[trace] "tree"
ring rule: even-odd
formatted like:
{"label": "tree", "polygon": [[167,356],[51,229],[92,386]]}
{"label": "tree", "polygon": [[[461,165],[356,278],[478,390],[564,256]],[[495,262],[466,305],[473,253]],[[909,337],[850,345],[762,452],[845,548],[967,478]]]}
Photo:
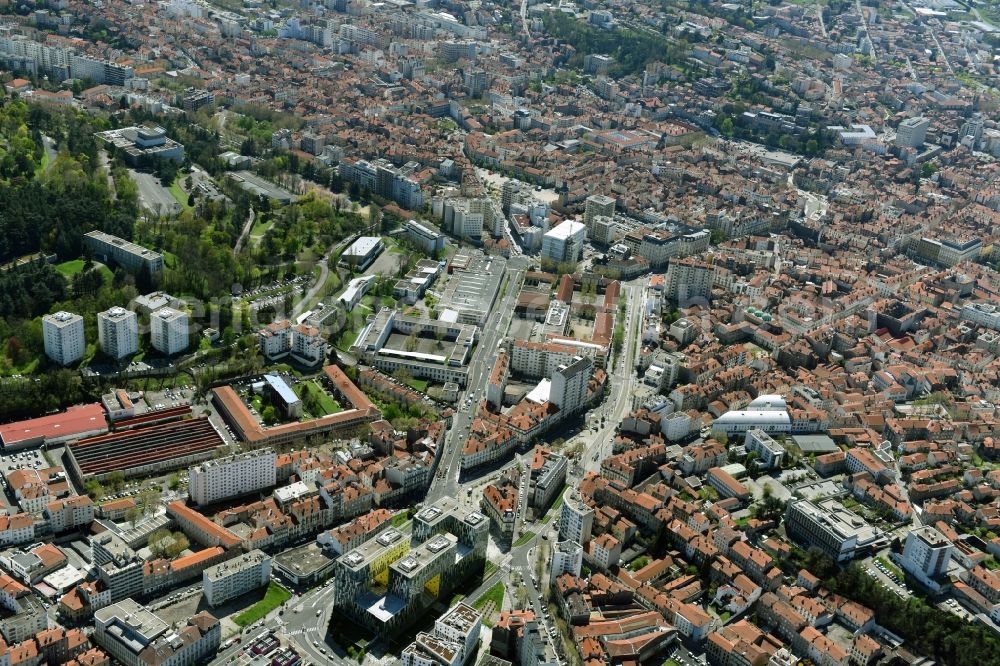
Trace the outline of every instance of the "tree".
{"label": "tree", "polygon": [[720,125],[720,131],[724,136],[728,137],[732,137],[734,132],[734,128],[732,119],[727,116],[722,121]]}
{"label": "tree", "polygon": [[171,533],[168,529],[164,528],[153,533],[149,539],[149,547],[152,554],[156,557],[171,559],[175,558],[188,548],[189,542],[186,536],[181,531]]}
{"label": "tree", "polygon": [[133,506],[128,509],[125,514],[125,520],[134,528],[143,515],[142,510],[137,506]]}
{"label": "tree", "polygon": [[171,490],[177,490],[181,484],[181,480],[178,474],[174,473],[170,478],[168,484],[168,488]]}
{"label": "tree", "polygon": [[95,500],[99,499],[104,496],[105,492],[103,485],[95,479],[91,479],[85,483],[85,490],[88,496]]}
{"label": "tree", "polygon": [[161,495],[159,489],[154,487],[145,489],[139,494],[137,504],[141,509],[144,515],[149,515],[155,512],[159,504]]}
{"label": "tree", "polygon": [[124,475],[122,471],[118,470],[113,470],[108,476],[106,480],[107,484],[114,491],[120,491],[124,485]]}
{"label": "tree", "polygon": [[268,424],[274,423],[277,421],[276,410],[272,405],[269,405],[263,409],[261,413],[261,417],[264,422]]}

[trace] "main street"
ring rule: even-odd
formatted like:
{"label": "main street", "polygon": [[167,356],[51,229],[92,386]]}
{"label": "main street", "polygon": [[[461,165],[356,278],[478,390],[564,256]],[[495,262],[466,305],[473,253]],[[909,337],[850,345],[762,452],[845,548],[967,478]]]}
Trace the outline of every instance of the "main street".
{"label": "main street", "polygon": [[610,454],[613,441],[613,435],[617,425],[632,409],[632,396],[636,378],[634,369],[635,363],[641,344],[642,309],[645,296],[644,280],[623,284],[622,291],[626,298],[626,320],[624,324],[624,346],[609,371],[608,383],[609,387],[609,395],[594,416],[605,419],[605,424],[592,438],[581,455],[582,464],[584,471],[596,471],[604,457]]}
{"label": "main street", "polygon": [[[425,502],[430,504],[445,496],[456,497],[460,489],[459,478],[463,444],[468,435],[468,429],[473,420],[485,385],[496,359],[498,344],[505,336],[514,312],[514,307],[524,273],[528,265],[528,259],[516,258],[508,261],[504,295],[494,307],[492,313],[481,331],[478,346],[470,363],[466,388],[459,400],[457,410],[445,442],[445,449],[442,453],[435,476],[428,491]],[[470,408],[462,409],[465,398],[472,396]]]}
{"label": "main street", "polygon": [[335,588],[334,584],[326,584],[289,601],[282,619],[285,624],[284,635],[300,653],[307,656],[307,660],[316,664],[333,663],[338,664],[343,663],[342,656],[337,653],[342,649],[329,640],[328,628],[332,613]]}

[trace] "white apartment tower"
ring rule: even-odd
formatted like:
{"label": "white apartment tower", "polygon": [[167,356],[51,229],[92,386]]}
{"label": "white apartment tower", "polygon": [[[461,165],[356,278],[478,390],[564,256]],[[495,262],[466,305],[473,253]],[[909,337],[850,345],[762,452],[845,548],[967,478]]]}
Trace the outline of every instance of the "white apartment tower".
{"label": "white apartment tower", "polygon": [[895,142],[898,147],[920,148],[924,144],[930,123],[929,119],[920,116],[904,119],[897,128],[897,133]]}
{"label": "white apartment tower", "polygon": [[715,270],[713,266],[690,258],[687,258],[669,262],[665,278],[664,296],[674,302],[682,304],[689,303],[691,299],[706,298],[710,296],[714,281]]}
{"label": "white apartment tower", "polygon": [[83,317],[77,314],[61,311],[54,314],[44,316],[42,322],[44,345],[45,352],[48,357],[61,365],[67,365],[83,358],[85,352],[86,344]]}
{"label": "white apartment tower", "polygon": [[160,352],[169,356],[182,352],[188,347],[189,341],[188,329],[189,325],[187,312],[182,312],[169,307],[165,307],[153,312],[150,318],[151,326],[151,345]]}
{"label": "white apartment tower", "polygon": [[906,569],[913,574],[928,579],[933,579],[946,573],[953,548],[952,543],[933,526],[924,526],[910,531],[906,539],[901,562]]}
{"label": "white apartment tower", "polygon": [[259,449],[201,463],[189,469],[189,493],[193,502],[200,506],[212,504],[216,502],[273,487],[277,484],[276,473],[276,453],[271,449]]}
{"label": "white apartment tower", "polygon": [[550,581],[554,582],[557,577],[565,573],[570,573],[575,576],[580,576],[583,559],[583,550],[580,544],[572,541],[560,541],[552,551],[550,571]]}
{"label": "white apartment tower", "polygon": [[577,356],[571,363],[560,365],[551,377],[550,401],[559,407],[563,412],[570,413],[574,412],[586,404],[587,388],[592,369],[592,362],[589,358]]}
{"label": "white apartment tower", "polygon": [[600,216],[611,218],[614,216],[616,200],[614,198],[603,195],[596,194],[587,197],[585,201],[584,218],[583,222],[588,232],[592,234],[593,225],[595,217]]}
{"label": "white apartment tower", "polygon": [[139,349],[138,326],[138,320],[135,313],[124,308],[116,306],[97,314],[98,332],[101,350],[108,356],[115,359],[121,359],[136,353]]}
{"label": "white apartment tower", "polygon": [[590,539],[594,516],[594,509],[585,504],[575,490],[571,489],[566,492],[561,510],[559,522],[559,541],[571,541],[582,545],[587,543]]}

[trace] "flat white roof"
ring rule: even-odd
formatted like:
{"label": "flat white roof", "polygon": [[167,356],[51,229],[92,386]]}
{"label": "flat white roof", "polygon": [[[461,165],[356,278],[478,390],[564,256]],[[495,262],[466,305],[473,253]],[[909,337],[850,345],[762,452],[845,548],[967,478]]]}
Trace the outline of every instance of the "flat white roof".
{"label": "flat white roof", "polygon": [[360,237],[345,250],[342,256],[353,256],[364,257],[377,248],[381,243],[381,237]]}
{"label": "flat white roof", "polygon": [[551,238],[566,239],[579,232],[585,229],[584,223],[570,220],[566,220],[544,234]]}
{"label": "flat white roof", "polygon": [[774,423],[785,424],[790,424],[790,417],[788,413],[783,411],[769,410],[738,410],[726,412],[717,419],[714,424],[736,424],[740,423],[761,424],[770,424]]}

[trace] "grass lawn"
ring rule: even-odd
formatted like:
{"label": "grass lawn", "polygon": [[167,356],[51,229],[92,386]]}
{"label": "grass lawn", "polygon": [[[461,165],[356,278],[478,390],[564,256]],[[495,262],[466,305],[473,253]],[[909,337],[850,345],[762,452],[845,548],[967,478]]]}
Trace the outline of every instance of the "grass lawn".
{"label": "grass lawn", "polygon": [[550,508],[546,512],[541,522],[546,525],[553,517],[557,515],[562,505],[565,493],[568,491],[569,487],[567,484],[560,492]]}
{"label": "grass lawn", "polygon": [[724,623],[725,622],[732,616],[732,613],[727,610],[720,614],[720,621]]}
{"label": "grass lawn", "polygon": [[[33,374],[42,360],[42,356],[40,355],[33,358],[21,366],[4,367],[3,371],[0,374],[5,376],[22,375],[29,375]],[[7,359],[3,358],[3,362],[6,363]]]}
{"label": "grass lawn", "polygon": [[401,511],[392,517],[391,522],[392,527],[398,528],[402,526],[410,520],[409,511]]}
{"label": "grass lawn", "polygon": [[517,547],[521,546],[525,544],[537,535],[531,530],[525,532],[514,542],[513,547]]}
{"label": "grass lawn", "polygon": [[250,236],[257,237],[263,236],[271,225],[271,221],[265,221],[262,215],[258,214],[255,219],[254,223],[251,228]]}
{"label": "grass lawn", "polygon": [[486,591],[472,606],[477,610],[483,610],[488,605],[492,605],[492,611],[483,618],[482,622],[488,626],[492,627],[493,623],[490,617],[493,612],[499,613],[502,609],[502,605],[504,597],[504,584],[502,581],[497,583]]}
{"label": "grass lawn", "polygon": [[181,205],[182,209],[189,209],[188,200],[188,196],[180,186],[179,181],[180,176],[178,176],[171,185],[167,188],[176,201]]}
{"label": "grass lawn", "polygon": [[318,386],[310,382],[303,382],[296,386],[301,397],[305,402],[306,394],[314,395],[321,412],[313,415],[319,417],[337,413],[343,410],[334,398],[327,392]]}
{"label": "grass lawn", "polygon": [[429,384],[428,380],[411,378],[406,381],[406,384],[415,390],[422,393],[426,393]]}
{"label": "grass lawn", "polygon": [[353,329],[345,328],[339,336],[336,344],[336,348],[346,352],[349,349],[357,337],[359,331]]}
{"label": "grass lawn", "polygon": [[292,593],[280,585],[272,581],[269,585],[263,599],[236,616],[233,620],[237,625],[243,627],[253,623],[263,618],[269,613],[277,608],[292,597]]}
{"label": "grass lawn", "polygon": [[68,278],[70,278],[77,274],[82,273],[85,263],[84,259],[75,259],[58,264],[54,268]]}
{"label": "grass lawn", "polygon": [[891,561],[884,557],[878,557],[875,559],[884,566],[901,580],[905,577],[898,567],[894,565]]}
{"label": "grass lawn", "polygon": [[[69,279],[83,272],[85,261],[84,259],[75,259],[55,265],[56,270]],[[113,271],[105,265],[98,262],[93,262],[93,267],[99,271],[103,278],[105,283],[110,282],[114,277]]]}
{"label": "grass lawn", "polygon": [[498,567],[494,562],[487,561],[484,568],[484,572],[482,578],[484,581],[491,577],[498,569]]}

